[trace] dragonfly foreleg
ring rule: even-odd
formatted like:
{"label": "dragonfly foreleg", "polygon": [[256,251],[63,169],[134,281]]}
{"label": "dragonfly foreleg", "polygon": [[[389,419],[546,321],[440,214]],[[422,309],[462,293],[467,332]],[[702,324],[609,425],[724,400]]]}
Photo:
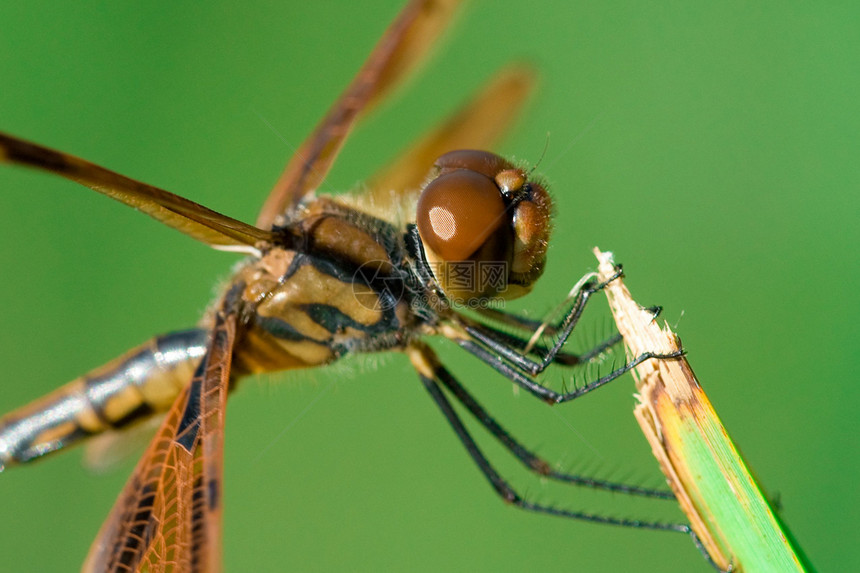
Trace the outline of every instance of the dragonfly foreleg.
{"label": "dragonfly foreleg", "polygon": [[[538,375],[554,362],[578,323],[587,304],[593,295],[604,289],[606,285],[623,275],[621,267],[617,266],[616,271],[608,280],[598,283],[589,273],[580,279],[565,299],[557,308],[555,312],[561,312],[572,300],[572,305],[559,320],[554,321],[550,319],[539,323],[518,316],[496,311],[489,317],[511,325],[516,325],[532,334],[524,346],[507,344],[492,332],[488,326],[463,319],[461,325],[473,339],[500,355],[526,373],[532,376]],[[580,357],[576,363],[580,363],[596,356],[621,340],[620,335],[616,335],[599,344],[596,348]],[[540,343],[543,338],[550,335],[556,336],[555,341],[547,348]],[[540,350],[540,361],[533,360],[527,355],[535,353]]]}
{"label": "dragonfly foreleg", "polygon": [[[441,327],[440,332],[516,384],[530,393],[551,404],[566,402],[579,397],[619,377],[648,359],[671,359],[683,355],[683,351],[666,354],[644,353],[606,375],[568,392],[557,392],[546,387],[537,381],[537,377],[552,363],[569,366],[587,363],[622,340],[620,334],[613,335],[586,352],[579,355],[561,351],[579,320],[590,297],[623,274],[620,265],[613,276],[600,284],[587,275],[580,280],[560,307],[573,300],[572,306],[557,323],[547,322],[541,323],[528,340],[515,334],[510,334],[462,316],[454,317],[449,325]],[[538,342],[546,332],[545,325],[554,332],[561,333],[549,349]],[[497,311],[492,317],[499,322],[501,316],[511,318],[514,325],[525,319]],[[661,307],[652,307],[654,318],[662,311]],[[538,356],[540,360],[534,360],[531,356]],[[511,325],[510,321],[500,320]]]}
{"label": "dragonfly foreleg", "polygon": [[530,375],[510,364],[496,353],[487,349],[470,339],[457,339],[456,342],[463,348],[484,362],[511,381],[549,404],[555,404],[567,402],[582,396],[614,380],[649,359],[671,359],[683,356],[683,350],[665,354],[650,352],[643,353],[626,364],[604,376],[568,392],[557,392],[540,384]]}
{"label": "dragonfly foreleg", "polygon": [[[547,347],[539,343],[530,346],[530,340],[511,333],[505,332],[484,324],[463,323],[463,328],[471,337],[527,372],[540,372],[545,368],[541,365],[550,352]],[[623,340],[621,333],[616,333],[596,345],[587,351],[579,354],[558,350],[550,357],[551,363],[563,366],[574,366],[587,363],[617,344]],[[539,356],[542,362],[537,362],[531,359],[531,355]]]}
{"label": "dragonfly foreleg", "polygon": [[[502,331],[488,325],[465,320],[459,317],[462,328],[472,339],[478,342],[487,349],[497,353],[509,362],[528,374],[534,376],[541,373],[550,363],[565,366],[574,366],[587,363],[608,350],[623,340],[621,334],[617,333],[604,340],[585,352],[578,354],[562,351],[560,344],[550,349],[540,343],[535,343],[520,336]],[[654,319],[662,312],[662,307],[651,307]],[[531,359],[529,355],[536,355],[540,357],[540,362]]]}

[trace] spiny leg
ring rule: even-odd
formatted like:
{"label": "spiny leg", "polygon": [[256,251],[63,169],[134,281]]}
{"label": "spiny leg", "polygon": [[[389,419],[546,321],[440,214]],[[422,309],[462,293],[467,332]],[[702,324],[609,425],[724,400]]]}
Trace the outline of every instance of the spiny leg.
{"label": "spiny leg", "polygon": [[591,488],[645,497],[674,500],[674,496],[670,491],[647,488],[560,472],[552,469],[549,463],[524,447],[500,425],[460,383],[449,371],[439,365],[436,369],[436,380],[442,383],[451,393],[491,434],[495,438],[529,469],[539,474],[559,481]]}
{"label": "spiny leg", "polygon": [[[504,332],[487,324],[460,317],[459,324],[471,337],[487,348],[497,353],[526,373],[532,376],[540,374],[552,363],[571,366],[588,362],[622,340],[621,334],[613,335],[583,354],[577,355],[560,351],[576,326],[592,295],[604,289],[606,285],[623,275],[622,267],[618,265],[614,274],[602,283],[594,283],[594,273],[589,273],[582,277],[570,291],[567,297],[556,308],[550,316],[560,313],[573,300],[573,305],[559,320],[554,321],[550,318],[540,321],[494,309],[480,309],[479,314],[493,321],[510,326],[530,336],[526,341],[518,335]],[[550,348],[539,342],[543,337],[559,335]],[[662,311],[662,307],[650,307],[655,319]],[[540,357],[539,361],[532,360],[529,355],[536,355]]]}
{"label": "spiny leg", "polygon": [[[573,305],[556,325],[547,320],[534,330],[530,339],[524,348],[520,350],[495,339],[485,326],[471,321],[462,320],[462,326],[472,338],[500,355],[525,373],[535,376],[544,371],[554,360],[578,323],[590,298],[614,280],[623,275],[620,265],[613,276],[601,283],[597,283],[588,275],[584,276],[571,291],[569,295],[556,309],[562,309],[573,299]],[[548,324],[560,334],[538,363],[527,356],[536,346]]]}
{"label": "spiny leg", "polygon": [[[490,319],[494,321],[531,334],[539,328],[545,321],[535,319],[525,316],[504,311],[494,308],[480,308],[476,310],[482,317]],[[547,335],[553,335],[556,333],[554,325],[550,325],[544,328]]]}
{"label": "spiny leg", "polygon": [[[662,354],[650,352],[644,353],[606,375],[571,391],[556,392],[537,382],[534,378],[553,363],[578,322],[590,297],[623,274],[620,266],[608,280],[596,284],[588,274],[577,283],[568,299],[573,298],[574,304],[557,326],[562,333],[539,363],[528,356],[536,350],[534,341],[540,338],[537,330],[523,349],[520,337],[501,332],[460,315],[455,316],[440,332],[516,384],[546,402],[552,404],[570,401],[606,384],[624,374],[648,359],[670,359],[682,356],[684,351]],[[591,359],[619,341],[618,337],[611,337],[584,355],[576,358],[579,364]],[[561,362],[571,362],[576,355],[564,353]],[[662,309],[655,306],[652,310],[656,316]]]}
{"label": "spiny leg", "polygon": [[533,395],[550,404],[555,404],[567,402],[582,396],[618,378],[649,359],[671,359],[683,356],[685,351],[681,350],[666,354],[647,352],[640,355],[621,367],[616,369],[608,374],[569,392],[557,392],[542,385],[531,377],[508,363],[493,352],[488,350],[471,340],[465,339],[457,339],[456,342],[463,348],[504,376]]}
{"label": "spiny leg", "polygon": [[[602,341],[587,351],[581,354],[577,354],[561,351],[561,345],[557,343],[548,349],[543,345],[522,339],[516,336],[501,332],[484,325],[464,320],[460,317],[459,323],[467,336],[453,337],[459,344],[461,340],[469,340],[477,343],[484,348],[495,353],[527,375],[536,376],[540,374],[551,364],[558,364],[566,366],[573,366],[587,363],[622,341],[623,337],[618,333]],[[540,361],[536,361],[531,358],[530,354],[538,354]]]}
{"label": "spiny leg", "polygon": [[[496,352],[518,366],[528,371],[532,368],[539,368],[541,363],[530,360],[529,355],[533,354],[539,356],[543,362],[549,354],[551,349],[541,343],[533,344],[529,347],[531,341],[518,335],[499,330],[486,324],[463,323],[464,330],[475,339],[483,343],[487,348]],[[621,333],[616,333],[597,344],[587,351],[579,354],[558,350],[551,358],[551,363],[562,366],[574,366],[588,363],[596,357],[622,341]]]}
{"label": "spiny leg", "polygon": [[[552,360],[553,364],[565,367],[569,367],[587,363],[624,339],[617,333],[602,341],[586,352],[579,354],[563,351],[558,351]],[[504,331],[485,324],[473,325],[480,330],[485,336],[491,338],[493,342],[502,345],[508,349],[518,350],[523,357],[529,340],[516,334]],[[550,351],[547,347],[539,343],[530,348],[530,353],[542,357]]]}
{"label": "spiny leg", "polygon": [[[491,308],[482,308],[477,311],[483,316],[529,333],[531,345],[544,336],[556,336],[564,326],[565,316],[557,320],[551,318],[560,314],[566,315],[569,313],[563,311],[569,304],[580,296],[582,290],[593,284],[597,274],[593,272],[589,272],[579,279],[562,302],[557,305],[544,320],[538,320],[512,313],[506,312]],[[607,283],[621,276],[621,267],[618,265],[618,273],[610,278]]]}
{"label": "spiny leg", "polygon": [[596,523],[657,530],[674,531],[688,534],[692,532],[687,524],[666,523],[618,518],[563,509],[529,502],[522,498],[495,469],[477,445],[438,384],[437,380],[453,380],[453,378],[438,361],[434,353],[425,345],[418,342],[408,349],[409,356],[419,375],[423,384],[455,432],[472,459],[497,493],[506,502],[526,510]]}
{"label": "spiny leg", "polygon": [[[549,317],[539,320],[495,309],[479,309],[479,313],[486,317],[526,332],[531,336],[525,348],[529,351],[543,336],[557,336],[576,309],[578,304],[582,304],[581,314],[587,300],[581,302],[582,291],[594,284],[596,273],[587,273],[579,279],[564,299],[549,313]],[[573,300],[573,305],[569,311],[563,313],[562,317],[556,321],[551,318],[562,313]],[[622,275],[620,265],[618,272],[607,280],[607,284]]]}
{"label": "spiny leg", "polygon": [[[562,320],[556,323],[546,320],[538,320],[522,315],[507,312],[494,308],[479,308],[476,313],[494,322],[508,326],[524,334],[528,334],[530,338],[522,343],[521,348],[524,349],[528,347],[532,337],[537,330],[542,329],[542,336],[556,336]],[[548,354],[548,349],[538,343],[532,343],[530,350],[540,350]],[[647,309],[653,312],[656,318],[662,311],[662,307],[655,306]],[[492,329],[497,332],[505,332],[483,323],[484,327]]]}
{"label": "spiny leg", "polygon": [[726,573],[731,573],[733,566],[725,571],[721,570],[707,552],[701,541],[689,525],[682,523],[667,523],[619,518],[569,510],[527,501],[497,472],[478,446],[438,384],[436,380],[453,381],[459,386],[455,379],[440,363],[431,349],[423,343],[416,342],[406,349],[413,365],[416,369],[422,382],[474,462],[499,496],[507,503],[528,511],[594,523],[660,531],[671,531],[685,534],[690,536],[695,546],[714,569]]}

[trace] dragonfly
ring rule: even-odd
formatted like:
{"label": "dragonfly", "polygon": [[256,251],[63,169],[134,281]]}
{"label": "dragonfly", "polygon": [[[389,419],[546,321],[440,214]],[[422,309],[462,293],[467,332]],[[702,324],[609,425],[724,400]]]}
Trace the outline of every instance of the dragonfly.
{"label": "dragonfly", "polygon": [[672,360],[676,355],[642,355],[603,377],[560,393],[540,381],[549,366],[570,367],[591,361],[621,341],[616,335],[579,356],[564,349],[588,302],[603,286],[586,275],[546,322],[500,311],[499,304],[528,294],[544,270],[551,229],[552,195],[533,170],[488,151],[520,110],[533,84],[530,70],[516,66],[504,69],[447,121],[405,150],[390,166],[371,177],[364,194],[325,195],[317,192],[355,125],[419,66],[462,4],[454,0],[412,0],[390,26],[346,90],[288,162],[253,225],[229,217],[180,196],[124,176],[87,161],[11,135],[0,134],[0,161],[53,173],[115,199],[211,247],[247,255],[196,327],[161,335],[0,420],[0,470],[29,463],[103,433],[128,429],[155,415],[164,418],[92,544],[84,571],[216,571],[220,569],[223,453],[226,401],[241,379],[256,374],[326,366],[347,355],[400,351],[408,357],[420,381],[494,491],[507,503],[529,511],[611,525],[674,531],[694,536],[688,525],[615,518],[534,503],[515,490],[485,455],[454,408],[456,402],[532,472],[549,479],[631,495],[671,499],[671,493],[559,472],[523,445],[498,422],[451,373],[427,343],[429,336],[445,337],[530,395],[550,404],[569,402],[610,382],[647,359]]}

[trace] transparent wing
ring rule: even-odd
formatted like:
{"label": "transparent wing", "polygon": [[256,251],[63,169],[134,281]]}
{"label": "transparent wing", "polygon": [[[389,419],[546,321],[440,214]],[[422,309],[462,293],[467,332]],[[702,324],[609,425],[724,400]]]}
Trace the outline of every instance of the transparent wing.
{"label": "transparent wing", "polygon": [[352,82],[313,132],[292,157],[266,201],[257,219],[258,228],[269,229],[277,216],[296,203],[307,193],[316,189],[325,178],[336,157],[361,114],[390,93],[397,83],[422,62],[437,38],[452,18],[461,0],[413,0],[403,10],[386,32]]}
{"label": "transparent wing", "polygon": [[206,354],[189,385],[175,403],[118,499],[91,548],[83,570],[89,572],[161,572],[165,571],[210,572],[220,570],[222,466],[224,418],[236,324],[236,314],[226,301],[217,317]]}
{"label": "transparent wing", "polygon": [[417,192],[436,159],[446,152],[458,149],[491,149],[497,140],[504,135],[519,116],[521,110],[536,85],[534,70],[524,65],[514,65],[501,70],[476,94],[438,127],[417,141],[386,168],[374,175],[367,183],[369,196],[365,195],[361,200],[377,206],[383,205],[399,193]]}
{"label": "transparent wing", "polygon": [[211,246],[229,250],[250,250],[258,242],[271,240],[271,233],[223,215],[194,202],[159,188],[132,179],[74,156],[67,154],[5,134],[0,133],[0,161],[52,172],[69,179],[141,211],[161,222]]}
{"label": "transparent wing", "polygon": [[90,438],[85,445],[82,460],[83,465],[93,473],[100,474],[116,469],[122,463],[132,458],[140,455],[151,442],[156,432],[162,426],[164,415],[154,415],[127,428],[120,431],[109,431]]}

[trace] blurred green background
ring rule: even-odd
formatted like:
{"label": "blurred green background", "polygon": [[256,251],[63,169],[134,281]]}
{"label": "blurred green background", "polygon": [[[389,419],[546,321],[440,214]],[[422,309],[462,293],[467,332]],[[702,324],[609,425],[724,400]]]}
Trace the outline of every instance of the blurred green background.
{"label": "blurred green background", "polygon": [[[540,169],[552,184],[558,209],[546,279],[519,307],[543,314],[593,262],[591,246],[612,250],[625,267],[634,297],[644,304],[663,304],[718,412],[812,561],[822,571],[858,570],[858,432],[857,319],[860,110],[860,9],[852,2],[695,2],[649,3],[476,0],[421,78],[356,132],[325,189],[350,189],[455,106],[495,70],[515,58],[531,61],[542,74],[538,95],[501,152],[534,161],[550,141]],[[0,129],[84,157],[250,222],[286,159],[349,80],[402,2],[395,1],[178,4],[6,2],[0,10]],[[422,389],[402,355],[378,361],[354,360],[329,372],[277,376],[245,383],[231,399],[227,421],[225,539],[226,570],[710,571],[690,542],[682,536],[589,525],[518,512],[498,502]],[[4,167],[0,172],[0,298],[2,302],[0,411],[24,404],[153,335],[194,324],[237,257],[212,251],[111,201],[52,177]],[[438,345],[444,358],[508,428],[564,467],[655,486],[662,480],[631,415],[633,385],[629,377],[573,404],[553,409],[511,392],[510,385],[447,343]],[[133,465],[133,458],[98,476],[81,467],[79,451],[0,476],[0,551],[6,571],[75,571]],[[497,447],[486,447],[531,499],[629,517],[679,518],[674,509],[588,495],[542,483],[520,472]]]}

